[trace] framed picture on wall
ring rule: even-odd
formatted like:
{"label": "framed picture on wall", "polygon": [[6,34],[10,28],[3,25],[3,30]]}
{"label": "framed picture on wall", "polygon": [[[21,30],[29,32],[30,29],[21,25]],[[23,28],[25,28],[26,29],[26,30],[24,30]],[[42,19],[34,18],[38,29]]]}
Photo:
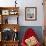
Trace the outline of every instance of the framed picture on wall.
{"label": "framed picture on wall", "polygon": [[25,20],[29,21],[33,21],[37,20],[37,8],[35,7],[26,7],[25,10]]}
{"label": "framed picture on wall", "polygon": [[2,15],[9,15],[9,10],[2,10]]}

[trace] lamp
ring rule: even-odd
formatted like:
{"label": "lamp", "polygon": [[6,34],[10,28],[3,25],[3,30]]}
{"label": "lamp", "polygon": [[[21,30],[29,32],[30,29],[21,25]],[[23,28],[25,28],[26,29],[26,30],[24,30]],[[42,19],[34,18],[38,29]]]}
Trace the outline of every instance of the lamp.
{"label": "lamp", "polygon": [[15,0],[15,8],[17,3],[16,1],[18,0]]}
{"label": "lamp", "polygon": [[18,40],[18,33],[16,28],[14,28],[14,35],[13,40],[15,40],[13,41]]}
{"label": "lamp", "polygon": [[14,31],[17,32],[17,29],[15,27]]}

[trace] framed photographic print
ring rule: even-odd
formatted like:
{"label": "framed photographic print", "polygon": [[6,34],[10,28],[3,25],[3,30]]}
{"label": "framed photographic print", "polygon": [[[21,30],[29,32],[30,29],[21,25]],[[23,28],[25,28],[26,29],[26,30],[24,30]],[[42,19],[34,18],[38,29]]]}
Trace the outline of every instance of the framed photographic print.
{"label": "framed photographic print", "polygon": [[9,15],[9,10],[2,10],[2,15]]}
{"label": "framed photographic print", "polygon": [[25,10],[25,20],[29,21],[33,21],[37,20],[37,8],[35,7],[26,7]]}

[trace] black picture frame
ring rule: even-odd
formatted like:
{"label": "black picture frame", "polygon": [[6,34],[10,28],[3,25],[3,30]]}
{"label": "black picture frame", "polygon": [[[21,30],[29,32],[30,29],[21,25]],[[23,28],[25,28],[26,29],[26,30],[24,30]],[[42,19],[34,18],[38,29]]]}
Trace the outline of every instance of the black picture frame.
{"label": "black picture frame", "polygon": [[25,20],[28,21],[33,21],[37,20],[37,8],[35,7],[25,7]]}

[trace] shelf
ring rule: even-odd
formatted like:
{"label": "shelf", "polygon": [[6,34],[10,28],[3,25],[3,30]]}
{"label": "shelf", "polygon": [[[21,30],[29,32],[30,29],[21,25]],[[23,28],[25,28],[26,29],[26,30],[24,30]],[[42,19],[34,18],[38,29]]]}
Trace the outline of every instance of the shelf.
{"label": "shelf", "polygon": [[16,28],[17,32],[18,32],[20,28],[19,24],[14,25],[16,24],[0,24],[1,30],[2,30],[6,28],[12,29],[14,31]]}
{"label": "shelf", "polygon": [[19,13],[19,7],[0,7],[0,14],[3,15],[17,15],[18,17]]}
{"label": "shelf", "polygon": [[[7,24],[12,24],[12,23],[14,24],[18,24],[18,16],[19,16],[19,7],[0,7],[0,24],[6,24],[7,23]],[[11,18],[9,19],[9,17],[16,17],[16,20],[14,19],[15,21],[14,21],[15,23],[13,23],[13,20]],[[17,16],[17,17],[16,16]],[[9,20],[10,20],[10,21]],[[11,21],[12,20],[12,21]],[[11,21],[11,22],[10,21]],[[9,23],[10,22],[10,23]]]}
{"label": "shelf", "polygon": [[5,43],[13,43],[14,42],[15,43],[20,41],[18,40],[14,40],[16,41],[9,40],[11,41],[2,41]]}
{"label": "shelf", "polygon": [[[18,17],[19,17],[19,7],[0,7],[0,31],[1,33],[0,33],[0,36],[1,38],[0,38],[0,42],[1,43],[0,46],[18,46],[18,42],[20,41],[18,40],[18,32],[19,32],[20,28],[19,24],[18,24]],[[15,22],[13,23],[13,21]],[[8,37],[6,38],[6,37]],[[11,18],[10,17],[11,17]],[[15,19],[16,18],[16,19]],[[6,32],[5,32],[6,31]],[[13,32],[12,31],[13,31]],[[6,34],[5,33],[6,33]],[[4,34],[5,34],[5,35]],[[6,35],[6,36],[5,36]],[[15,40],[14,40],[15,39]]]}

